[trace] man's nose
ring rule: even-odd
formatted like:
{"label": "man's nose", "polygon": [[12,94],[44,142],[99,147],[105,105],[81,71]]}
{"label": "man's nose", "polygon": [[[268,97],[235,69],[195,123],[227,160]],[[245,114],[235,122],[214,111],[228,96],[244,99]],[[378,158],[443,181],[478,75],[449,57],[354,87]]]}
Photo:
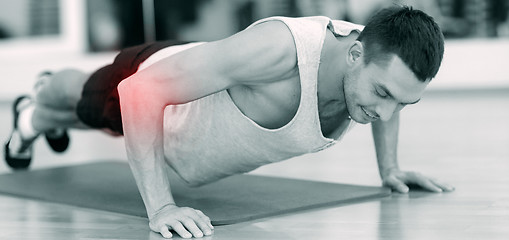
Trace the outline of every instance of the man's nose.
{"label": "man's nose", "polygon": [[386,99],[388,100],[384,100],[381,104],[378,105],[377,109],[377,113],[382,121],[387,121],[391,119],[397,108],[399,104],[397,101],[390,99]]}

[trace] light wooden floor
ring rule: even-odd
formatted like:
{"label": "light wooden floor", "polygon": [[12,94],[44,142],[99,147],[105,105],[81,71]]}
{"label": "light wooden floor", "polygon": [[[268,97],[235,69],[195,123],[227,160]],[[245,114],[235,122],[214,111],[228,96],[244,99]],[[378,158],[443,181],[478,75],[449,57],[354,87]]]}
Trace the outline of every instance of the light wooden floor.
{"label": "light wooden floor", "polygon": [[[217,227],[213,236],[204,239],[415,239],[509,239],[509,90],[500,91],[449,93],[428,93],[418,105],[404,109],[400,137],[400,162],[403,169],[420,171],[453,184],[457,189],[454,193],[435,194],[420,192],[413,192],[407,195],[395,194],[388,198],[345,206],[324,208],[233,225]],[[160,239],[159,235],[150,232],[145,219],[99,211],[0,195],[0,239]],[[372,142],[368,126],[359,125],[338,145],[321,153],[305,156],[258,169],[253,173],[307,179],[369,185],[379,185]],[[100,133],[72,132],[72,146],[66,154],[56,155],[50,152],[43,141],[37,141],[33,168],[41,168],[109,159],[125,159],[122,140],[110,138]],[[0,104],[1,125],[0,136],[4,140],[10,130],[10,115],[8,103]],[[0,172],[8,172],[7,167],[2,162]]]}

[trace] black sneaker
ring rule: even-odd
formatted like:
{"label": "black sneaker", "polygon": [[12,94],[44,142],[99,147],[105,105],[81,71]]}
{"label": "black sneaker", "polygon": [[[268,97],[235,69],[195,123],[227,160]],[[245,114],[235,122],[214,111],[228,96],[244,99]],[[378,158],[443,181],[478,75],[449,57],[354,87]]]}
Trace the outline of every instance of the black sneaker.
{"label": "black sneaker", "polygon": [[58,153],[61,153],[68,149],[70,139],[66,129],[54,129],[56,130],[49,131],[45,133],[45,137],[48,143],[52,150]]}
{"label": "black sneaker", "polygon": [[[61,153],[68,149],[70,139],[66,129],[54,129],[44,133],[45,137],[45,138],[48,144],[52,150],[58,153]],[[45,78],[51,77],[54,74],[50,71],[45,71],[41,73],[40,73],[38,77],[38,81],[36,83],[34,87],[34,89],[37,93],[38,90],[44,83]]]}
{"label": "black sneaker", "polygon": [[19,115],[20,111],[19,106],[24,100],[30,100],[29,96],[24,95],[19,97],[14,101],[12,109],[13,113],[13,129],[4,147],[4,155],[7,165],[14,169],[26,169],[30,165],[32,158],[32,149],[33,143],[36,137],[27,140],[22,138],[17,125]]}

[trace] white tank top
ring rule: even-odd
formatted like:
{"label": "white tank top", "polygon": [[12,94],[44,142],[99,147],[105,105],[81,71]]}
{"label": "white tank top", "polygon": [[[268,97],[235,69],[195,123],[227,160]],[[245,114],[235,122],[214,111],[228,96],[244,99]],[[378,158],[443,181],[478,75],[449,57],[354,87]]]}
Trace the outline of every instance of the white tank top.
{"label": "white tank top", "polygon": [[[164,154],[167,162],[188,184],[196,186],[208,183],[235,174],[251,171],[262,165],[280,161],[308,153],[316,152],[331,146],[340,139],[346,130],[334,133],[332,138],[327,138],[322,135],[320,126],[318,110],[317,81],[320,57],[327,27],[336,35],[347,36],[353,31],[362,31],[363,26],[343,21],[331,20],[325,17],[288,18],[284,17],[272,17],[255,22],[250,27],[264,22],[277,20],[286,24],[292,33],[296,47],[298,64],[301,86],[301,95],[300,102],[297,112],[291,121],[284,126],[277,129],[268,129],[259,125],[243,114],[237,107],[226,90],[185,104],[166,106],[164,116]],[[139,69],[143,69],[163,58],[192,47],[204,43],[192,43],[184,45],[168,47],[157,52],[140,65]]]}

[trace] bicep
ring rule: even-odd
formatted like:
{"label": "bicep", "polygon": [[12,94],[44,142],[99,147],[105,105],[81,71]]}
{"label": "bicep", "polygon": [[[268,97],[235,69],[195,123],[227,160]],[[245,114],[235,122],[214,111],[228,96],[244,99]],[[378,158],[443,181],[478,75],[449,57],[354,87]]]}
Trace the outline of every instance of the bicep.
{"label": "bicep", "polygon": [[272,82],[282,79],[284,75],[295,69],[297,60],[295,47],[291,33],[283,22],[270,21],[250,28],[225,39],[200,45],[166,58],[133,75],[129,81],[137,82],[153,96],[163,100],[165,104],[178,104],[192,101],[237,85],[255,85]]}

